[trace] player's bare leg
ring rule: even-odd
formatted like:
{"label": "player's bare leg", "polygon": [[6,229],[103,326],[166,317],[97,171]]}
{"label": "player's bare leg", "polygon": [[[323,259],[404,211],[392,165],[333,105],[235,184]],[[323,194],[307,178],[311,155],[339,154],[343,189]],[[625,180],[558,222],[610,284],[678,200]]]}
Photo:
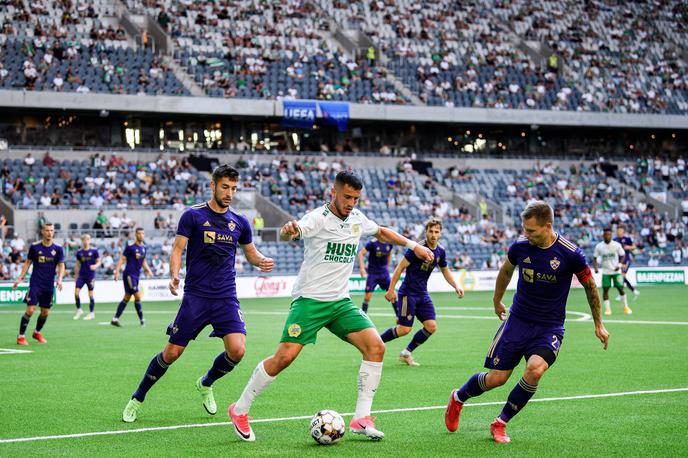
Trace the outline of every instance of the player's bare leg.
{"label": "player's bare leg", "polygon": [[373,440],[381,440],[385,435],[375,427],[374,418],[370,415],[373,399],[380,382],[385,346],[376,330],[372,328],[368,328],[347,335],[347,340],[359,350],[363,357],[358,376],[358,397],[354,416],[351,421],[349,426],[351,433],[364,435]]}
{"label": "player's bare leg", "polygon": [[278,374],[288,367],[298,356],[303,347],[302,344],[291,342],[281,342],[275,354],[260,362],[254,370],[252,375],[237,402],[231,404],[228,410],[229,416],[234,428],[235,433],[244,441],[255,441],[255,436],[249,423],[248,414],[250,408],[256,397],[266,389],[274,380]]}

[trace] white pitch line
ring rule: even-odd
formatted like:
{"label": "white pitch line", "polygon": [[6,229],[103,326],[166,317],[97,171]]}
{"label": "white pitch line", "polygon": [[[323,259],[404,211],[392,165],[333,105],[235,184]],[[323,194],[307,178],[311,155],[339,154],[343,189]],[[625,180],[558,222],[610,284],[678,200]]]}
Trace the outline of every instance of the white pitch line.
{"label": "white pitch line", "polygon": [[[154,431],[160,431],[195,428],[230,425],[230,422],[216,422],[212,423],[188,424],[121,430],[103,431],[59,435],[41,436],[18,438],[0,439],[1,444],[75,438],[136,433]],[[581,395],[535,399],[530,399],[530,403],[564,401],[629,396],[681,392],[688,392],[688,387],[683,388],[663,389]],[[431,406],[377,410],[372,412],[376,414],[436,410],[445,410],[446,405],[439,406]],[[254,419],[251,423],[269,423],[311,419],[312,415],[259,419]],[[465,404],[465,407],[475,407],[503,405],[505,401],[495,401],[493,402],[473,403]],[[354,416],[353,412],[341,414],[343,416]]]}

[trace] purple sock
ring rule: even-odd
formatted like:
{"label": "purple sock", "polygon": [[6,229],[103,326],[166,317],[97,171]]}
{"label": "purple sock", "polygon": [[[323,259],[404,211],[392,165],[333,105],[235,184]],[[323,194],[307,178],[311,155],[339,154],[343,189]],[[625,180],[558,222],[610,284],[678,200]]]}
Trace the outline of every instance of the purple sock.
{"label": "purple sock", "polygon": [[94,311],[95,306],[95,302],[93,297],[92,296],[89,300],[89,309],[90,313],[93,313]]}
{"label": "purple sock", "polygon": [[20,322],[19,335],[23,336],[29,323],[31,317],[25,313],[25,314],[22,315]]}
{"label": "purple sock", "polygon": [[169,366],[164,360],[161,353],[159,353],[151,360],[144,376],[135,392],[131,397],[136,399],[141,402],[144,402],[147,393],[150,389],[166,372]]}
{"label": "purple sock", "polygon": [[40,315],[37,319],[36,332],[40,332],[45,324],[45,321],[46,323],[48,317],[46,316]]}
{"label": "purple sock", "polygon": [[396,326],[388,329],[380,336],[383,342],[387,342],[395,339],[398,338],[397,332],[396,330]]}
{"label": "purple sock", "polygon": [[481,395],[488,390],[486,383],[487,372],[477,372],[458,390],[456,397],[459,402],[466,402],[469,398]]}
{"label": "purple sock", "polygon": [[362,305],[362,311],[366,313],[367,313],[369,304],[367,303],[369,302],[363,302]]}
{"label": "purple sock", "polygon": [[136,310],[136,312],[139,318],[139,320],[143,322],[144,318],[143,314],[142,305],[140,301],[135,301],[134,305]]}
{"label": "purple sock", "polygon": [[407,351],[411,352],[419,346],[427,341],[432,334],[424,328],[422,328],[417,332],[416,332],[411,341],[406,348]]}
{"label": "purple sock", "polygon": [[537,389],[537,385],[528,384],[522,377],[509,395],[506,403],[499,417],[502,421],[506,423],[515,415],[522,410],[535,393]]}
{"label": "purple sock", "polygon": [[217,356],[212,366],[202,380],[201,383],[205,386],[209,387],[217,380],[233,370],[238,363],[229,357],[225,351]]}
{"label": "purple sock", "polygon": [[127,305],[127,302],[123,301],[121,301],[118,305],[115,316],[116,319],[119,319],[124,311]]}

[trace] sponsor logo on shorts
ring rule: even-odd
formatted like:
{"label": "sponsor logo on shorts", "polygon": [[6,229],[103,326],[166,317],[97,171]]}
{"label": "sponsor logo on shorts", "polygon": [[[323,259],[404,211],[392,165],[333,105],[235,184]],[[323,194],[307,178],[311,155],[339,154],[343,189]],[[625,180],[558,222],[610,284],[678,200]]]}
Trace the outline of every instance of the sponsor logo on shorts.
{"label": "sponsor logo on shorts", "polygon": [[294,323],[289,326],[288,330],[288,334],[292,337],[298,337],[301,333],[301,327],[297,324]]}
{"label": "sponsor logo on shorts", "polygon": [[500,360],[501,359],[497,356],[496,355],[493,359],[493,363],[495,366],[499,364]]}
{"label": "sponsor logo on shorts", "polygon": [[172,329],[172,333],[175,334],[179,331],[179,329],[177,325],[175,325],[177,324],[173,325]]}

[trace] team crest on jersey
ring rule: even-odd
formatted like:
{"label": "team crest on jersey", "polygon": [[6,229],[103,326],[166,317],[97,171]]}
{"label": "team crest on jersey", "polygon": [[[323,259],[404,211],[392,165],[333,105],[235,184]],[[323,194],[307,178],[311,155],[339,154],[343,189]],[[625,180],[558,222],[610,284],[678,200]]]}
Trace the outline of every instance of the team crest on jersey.
{"label": "team crest on jersey", "polygon": [[292,337],[298,337],[301,333],[301,327],[297,324],[294,323],[289,326],[288,331],[289,335]]}
{"label": "team crest on jersey", "polygon": [[52,250],[51,253],[54,257],[56,255],[56,251],[54,250]]}
{"label": "team crest on jersey", "polygon": [[228,227],[230,231],[234,231],[236,227],[236,224],[232,221],[231,220],[228,224]]}
{"label": "team crest on jersey", "polygon": [[351,226],[351,231],[354,236],[357,236],[361,234],[361,228],[360,224],[355,224]]}
{"label": "team crest on jersey", "polygon": [[550,261],[550,265],[554,271],[555,270],[560,266],[561,263],[556,257],[551,260]]}

